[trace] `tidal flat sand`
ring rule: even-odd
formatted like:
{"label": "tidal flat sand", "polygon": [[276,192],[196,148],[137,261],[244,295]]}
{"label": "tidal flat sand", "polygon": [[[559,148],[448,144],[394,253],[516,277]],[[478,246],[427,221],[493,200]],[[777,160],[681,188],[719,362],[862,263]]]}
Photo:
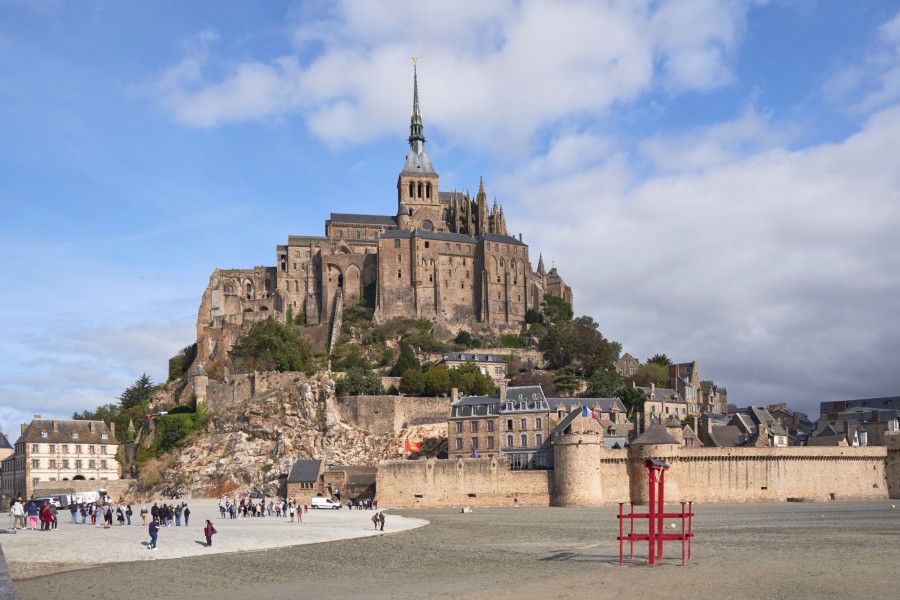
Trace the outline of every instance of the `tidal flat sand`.
{"label": "tidal flat sand", "polygon": [[[386,534],[264,550],[245,549],[226,553],[117,563],[14,581],[21,600],[139,597],[143,600],[190,598],[207,599],[363,597],[376,600],[400,597],[490,599],[663,597],[674,600],[699,597],[753,599],[854,597],[859,598],[888,598],[897,595],[895,573],[900,556],[900,511],[890,508],[894,501],[837,503],[695,505],[695,538],[691,563],[681,566],[679,543],[668,543],[665,558],[655,567],[646,566],[646,544],[637,544],[635,562],[619,566],[617,507],[587,508],[476,508],[469,514],[450,508],[388,511]],[[391,532],[392,514],[429,522],[426,526]],[[15,567],[15,557],[6,556]]]}

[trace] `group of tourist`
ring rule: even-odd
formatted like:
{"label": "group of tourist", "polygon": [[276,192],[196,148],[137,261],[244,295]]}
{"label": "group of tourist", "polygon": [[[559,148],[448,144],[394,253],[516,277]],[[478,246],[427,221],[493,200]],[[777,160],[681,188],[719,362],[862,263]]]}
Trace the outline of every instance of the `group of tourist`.
{"label": "group of tourist", "polygon": [[274,516],[278,518],[290,518],[290,522],[302,522],[302,514],[308,513],[308,504],[301,505],[294,500],[289,501],[278,499],[271,500],[267,503],[265,497],[256,503],[249,497],[243,497],[233,502],[227,499],[223,502],[220,498],[219,506],[220,518],[239,519],[249,517],[270,517]]}
{"label": "group of tourist", "polygon": [[[104,501],[88,502],[76,502],[72,500],[67,507],[70,513],[70,523],[85,525],[90,518],[90,524],[107,528],[111,527],[114,517],[120,525],[131,524],[132,509],[130,504],[112,503]],[[18,498],[10,507],[10,515],[12,519],[12,529],[36,529],[40,522],[40,529],[47,531],[58,530],[59,509],[50,501],[37,502],[33,500],[25,504]]]}
{"label": "group of tourist", "polygon": [[354,508],[354,506],[359,510],[377,510],[378,503],[376,499],[370,498],[361,498],[363,499],[352,500],[348,500],[347,505],[348,510]]}
{"label": "group of tourist", "polygon": [[[172,504],[163,503],[160,507],[156,502],[150,509],[149,513],[153,521],[158,522],[162,526],[168,527],[172,526],[181,527],[182,517],[186,528],[189,523],[189,519],[191,512],[186,502]],[[140,514],[142,519],[142,524],[147,525],[146,521],[148,512],[146,508],[142,507]]]}

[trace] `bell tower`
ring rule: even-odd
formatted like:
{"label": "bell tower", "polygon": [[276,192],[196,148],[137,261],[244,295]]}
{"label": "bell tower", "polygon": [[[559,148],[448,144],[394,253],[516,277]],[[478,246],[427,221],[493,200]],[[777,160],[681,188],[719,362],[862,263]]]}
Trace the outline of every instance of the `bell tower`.
{"label": "bell tower", "polygon": [[410,125],[409,149],[404,166],[398,178],[398,221],[403,229],[421,229],[430,231],[445,230],[445,225],[442,219],[442,210],[439,199],[438,188],[438,177],[424,149],[425,138],[423,131],[423,124],[419,104],[417,81],[416,58],[413,58],[414,72],[414,85],[413,106]]}

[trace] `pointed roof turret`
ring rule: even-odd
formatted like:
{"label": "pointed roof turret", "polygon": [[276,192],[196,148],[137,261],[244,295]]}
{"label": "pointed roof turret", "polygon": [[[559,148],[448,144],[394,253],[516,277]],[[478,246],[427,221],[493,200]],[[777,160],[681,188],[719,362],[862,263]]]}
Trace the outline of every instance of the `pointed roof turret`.
{"label": "pointed roof turret", "polygon": [[542,252],[540,255],[539,253],[539,260],[537,268],[537,273],[540,275],[545,275],[545,269],[543,260],[542,256]]}
{"label": "pointed roof turret", "polygon": [[423,123],[419,103],[417,80],[416,58],[413,58],[414,70],[414,85],[413,106],[410,123],[410,135],[409,140],[410,148],[403,169],[403,173],[412,174],[418,174],[437,175],[424,149],[425,138],[423,132]]}

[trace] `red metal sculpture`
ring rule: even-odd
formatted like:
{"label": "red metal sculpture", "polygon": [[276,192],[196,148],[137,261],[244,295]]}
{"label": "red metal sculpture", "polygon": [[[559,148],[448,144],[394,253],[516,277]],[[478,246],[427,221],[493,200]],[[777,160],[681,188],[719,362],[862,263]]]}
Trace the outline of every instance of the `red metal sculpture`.
{"label": "red metal sculpture", "polygon": [[[648,469],[649,483],[649,505],[647,513],[634,513],[634,503],[630,503],[630,513],[624,513],[624,503],[619,503],[620,509],[618,517],[619,523],[620,565],[624,563],[624,541],[630,541],[630,559],[634,559],[634,542],[648,540],[648,565],[654,565],[657,557],[662,559],[665,540],[680,540],[682,548],[682,566],[691,558],[691,541],[694,536],[692,528],[693,519],[692,502],[681,502],[681,512],[666,513],[664,507],[664,484],[665,472],[670,468],[666,462],[648,458],[643,465]],[[665,518],[680,519],[681,528],[679,533],[665,533]],[[647,533],[635,533],[634,528],[635,519],[647,519],[648,525]],[[624,535],[624,522],[627,518],[630,524],[628,534]]]}

